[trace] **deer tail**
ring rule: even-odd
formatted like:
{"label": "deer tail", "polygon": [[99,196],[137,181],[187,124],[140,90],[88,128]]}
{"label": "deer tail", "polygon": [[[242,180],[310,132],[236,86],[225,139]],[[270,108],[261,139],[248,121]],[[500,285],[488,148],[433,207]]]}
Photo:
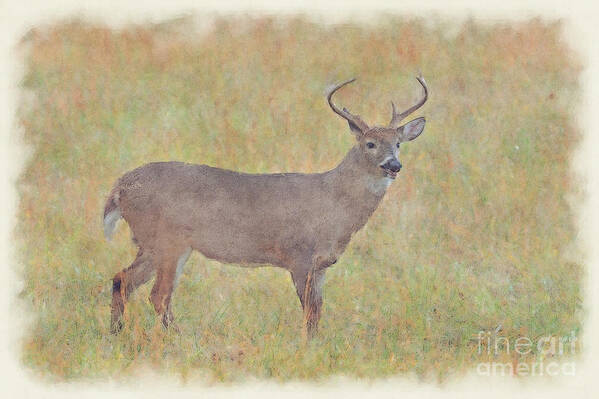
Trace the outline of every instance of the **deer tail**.
{"label": "deer tail", "polygon": [[105,205],[104,212],[103,223],[104,229],[104,233],[105,237],[109,240],[111,239],[119,219],[122,217],[120,208],[119,207],[120,188],[120,184],[117,184],[111,191]]}

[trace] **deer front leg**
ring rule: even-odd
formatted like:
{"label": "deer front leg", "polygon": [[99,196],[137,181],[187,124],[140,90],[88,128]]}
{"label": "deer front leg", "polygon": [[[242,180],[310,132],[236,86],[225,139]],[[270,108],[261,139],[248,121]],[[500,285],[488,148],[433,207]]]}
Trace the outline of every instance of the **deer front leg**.
{"label": "deer front leg", "polygon": [[291,272],[292,279],[296,288],[296,291],[302,305],[304,313],[304,331],[308,339],[313,338],[316,333],[321,314],[322,302],[322,289],[325,273],[325,269],[318,269],[312,268],[305,272]]}

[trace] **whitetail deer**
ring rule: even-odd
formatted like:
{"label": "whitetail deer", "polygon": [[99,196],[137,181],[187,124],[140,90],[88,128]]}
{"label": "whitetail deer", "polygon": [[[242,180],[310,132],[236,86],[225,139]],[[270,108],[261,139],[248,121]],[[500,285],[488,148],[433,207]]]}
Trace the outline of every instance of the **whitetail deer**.
{"label": "whitetail deer", "polygon": [[423,89],[423,96],[417,104],[399,114],[392,102],[392,119],[387,127],[370,127],[358,116],[336,106],[332,101],[333,93],[356,79],[351,79],[335,86],[328,92],[327,99],[332,110],[346,120],[357,142],[337,167],[322,173],[247,174],[201,165],[172,162],[149,163],[122,175],[112,190],[104,208],[104,233],[109,240],[120,217],[127,221],[139,251],[133,263],[113,277],[111,330],[114,334],[121,330],[125,302],[136,288],[148,281],[156,270],[156,279],[149,298],[165,327],[172,323],[171,297],[183,268],[192,250],[198,251],[207,257],[222,262],[250,265],[270,264],[289,270],[304,312],[304,327],[309,337],[315,333],[320,316],[322,301],[322,287],[326,269],[335,263],[345,249],[354,233],[363,227],[380,202],[388,187],[402,167],[398,159],[400,143],[415,139],[423,130],[426,120],[418,118],[400,126],[400,121],[424,104],[429,95],[425,82],[419,75],[418,79]]}

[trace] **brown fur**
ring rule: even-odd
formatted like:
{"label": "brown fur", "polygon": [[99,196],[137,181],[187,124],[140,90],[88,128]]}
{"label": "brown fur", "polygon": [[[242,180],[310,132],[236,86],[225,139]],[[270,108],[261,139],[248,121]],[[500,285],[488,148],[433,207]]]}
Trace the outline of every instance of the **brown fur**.
{"label": "brown fur", "polygon": [[[390,157],[397,160],[398,150],[396,144],[402,140],[403,128],[369,128],[364,124],[364,130],[356,134],[357,143],[335,169],[321,173],[247,174],[201,165],[172,162],[150,163],[128,172],[120,178],[110,194],[104,212],[105,218],[117,210],[128,224],[140,249],[134,263],[114,276],[112,307],[112,332],[120,331],[125,301],[137,287],[149,280],[156,270],[156,280],[149,299],[166,327],[173,319],[170,304],[175,284],[178,259],[190,248],[221,262],[246,265],[269,264],[289,270],[304,311],[304,321],[309,337],[316,331],[322,304],[322,282],[327,268],[336,262],[345,249],[354,233],[363,227],[382,199],[388,178],[380,163]],[[369,149],[366,143],[376,141],[377,148]]]}

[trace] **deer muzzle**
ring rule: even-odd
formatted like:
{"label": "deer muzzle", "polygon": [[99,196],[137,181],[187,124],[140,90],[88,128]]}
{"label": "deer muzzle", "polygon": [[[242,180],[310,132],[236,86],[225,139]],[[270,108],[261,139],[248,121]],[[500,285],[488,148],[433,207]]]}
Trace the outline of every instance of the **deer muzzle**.
{"label": "deer muzzle", "polygon": [[395,158],[391,158],[379,166],[386,172],[387,176],[393,179],[396,177],[397,173],[401,170],[402,166],[400,162],[396,159]]}

